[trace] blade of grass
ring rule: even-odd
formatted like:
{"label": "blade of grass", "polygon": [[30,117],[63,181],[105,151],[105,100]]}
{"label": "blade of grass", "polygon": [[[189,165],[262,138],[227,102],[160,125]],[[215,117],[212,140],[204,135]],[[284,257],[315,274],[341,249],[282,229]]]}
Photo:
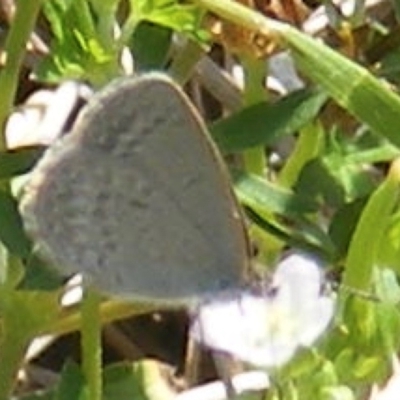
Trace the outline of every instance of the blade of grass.
{"label": "blade of grass", "polygon": [[12,399],[11,395],[16,383],[17,374],[24,360],[25,353],[29,344],[33,338],[37,336],[43,326],[47,326],[59,318],[59,308],[58,295],[50,292],[28,292],[15,290],[14,288],[6,285],[0,285],[0,311],[1,319],[0,342],[0,352],[1,356],[0,369],[0,400]]}
{"label": "blade of grass", "polygon": [[5,151],[5,144],[4,129],[6,120],[12,109],[17,88],[19,75],[21,66],[25,52],[26,45],[28,41],[29,37],[33,30],[37,17],[42,5],[42,1],[38,0],[32,1],[16,0],[16,11],[14,19],[7,37],[4,49],[4,53],[6,57],[5,64],[0,73],[0,105],[0,126],[2,133],[0,136],[0,151]]}
{"label": "blade of grass", "polygon": [[[252,59],[243,54],[240,58],[244,67],[245,77],[245,83],[243,95],[243,102],[244,106],[250,106],[267,100],[267,93],[264,87],[263,83],[265,79],[266,69],[264,60]],[[266,158],[263,147],[258,146],[245,151],[243,155],[245,168],[246,168],[247,172],[256,174],[261,176],[265,172],[264,169],[267,164],[266,162]],[[247,132],[242,132],[243,136]]]}
{"label": "blade of grass", "polygon": [[215,122],[211,127],[211,132],[215,141],[223,152],[236,152],[245,150],[254,147],[263,147],[266,145],[273,145],[278,140],[284,136],[292,135],[316,118],[327,98],[324,92],[305,89],[304,90],[296,91],[274,103],[270,103],[262,102],[246,108],[224,119]]}
{"label": "blade of grass", "polygon": [[319,153],[323,143],[324,133],[323,129],[320,123],[308,124],[301,130],[293,151],[279,174],[278,182],[285,187],[290,188],[295,184],[302,169],[307,162],[316,157]]}
{"label": "blade of grass", "polygon": [[378,249],[384,235],[389,224],[394,207],[398,200],[400,189],[400,159],[396,159],[393,163],[385,180],[376,190],[371,196],[363,210],[350,243],[343,278],[343,285],[349,287],[363,291],[369,291],[372,280],[373,270],[376,263]]}
{"label": "blade of grass", "polygon": [[100,295],[94,290],[90,288],[86,288],[84,294],[81,308],[82,316],[81,325],[82,349],[82,366],[87,386],[87,400],[102,400],[102,367],[101,323],[99,310],[100,300]]}
{"label": "blade of grass", "polygon": [[290,27],[286,32],[285,37],[297,64],[308,77],[319,84],[342,106],[375,131],[390,140],[395,145],[400,146],[400,121],[399,117],[400,109],[400,98],[385,84],[369,73],[367,69],[348,59],[332,49]]}
{"label": "blade of grass", "polygon": [[386,85],[373,76],[367,69],[348,59],[331,48],[299,31],[291,26],[263,16],[247,7],[229,0],[220,0],[216,2],[212,0],[193,0],[198,4],[226,19],[255,31],[287,46],[292,52],[293,57],[304,74],[323,87],[326,92],[342,106],[377,133],[385,137],[395,145],[400,146],[400,98]]}

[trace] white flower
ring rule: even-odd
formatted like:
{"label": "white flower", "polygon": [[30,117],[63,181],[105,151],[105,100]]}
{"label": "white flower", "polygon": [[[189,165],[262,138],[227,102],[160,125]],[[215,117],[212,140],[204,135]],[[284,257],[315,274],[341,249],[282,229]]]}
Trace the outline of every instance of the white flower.
{"label": "white flower", "polygon": [[300,346],[310,346],[326,329],[334,313],[334,299],[322,292],[323,277],[317,261],[310,256],[299,252],[288,257],[279,264],[273,278],[272,286],[267,294],[254,294],[249,291],[237,293],[218,298],[201,305],[191,327],[190,334],[195,340],[202,343],[212,349],[228,353],[243,361],[256,366],[268,367],[281,365],[288,361]]}

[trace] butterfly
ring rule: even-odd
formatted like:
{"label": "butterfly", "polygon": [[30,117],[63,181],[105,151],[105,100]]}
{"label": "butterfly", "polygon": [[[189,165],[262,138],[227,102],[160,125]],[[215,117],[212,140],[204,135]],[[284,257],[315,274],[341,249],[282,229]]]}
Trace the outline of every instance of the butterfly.
{"label": "butterfly", "polygon": [[94,95],[80,113],[70,133],[51,144],[32,172],[21,201],[20,208],[26,230],[33,237],[38,253],[66,275],[82,272],[87,281],[104,293],[127,299],[148,301],[162,305],[181,306],[196,302],[208,293],[240,286],[243,274],[249,263],[246,232],[223,159],[209,136],[204,122],[182,90],[168,76],[158,73],[150,73],[137,77],[124,77],[115,80]]}

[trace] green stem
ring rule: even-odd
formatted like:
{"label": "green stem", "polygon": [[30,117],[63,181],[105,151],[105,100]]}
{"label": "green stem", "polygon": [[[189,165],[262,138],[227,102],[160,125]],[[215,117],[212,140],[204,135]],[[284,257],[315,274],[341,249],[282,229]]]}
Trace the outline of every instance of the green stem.
{"label": "green stem", "polygon": [[32,31],[33,31],[42,2],[41,0],[28,1],[24,0],[16,0],[16,11],[14,19],[6,40],[4,51],[6,58],[5,64],[0,74],[0,125],[2,132],[0,136],[0,151],[4,151],[6,144],[4,130],[6,121],[12,109],[17,88],[20,70],[24,56],[27,42]]}
{"label": "green stem", "polygon": [[197,43],[191,40],[189,40],[183,47],[179,49],[176,55],[173,59],[171,65],[169,69],[169,73],[179,84],[184,85],[188,81],[191,75],[193,69],[197,63],[201,58],[204,54],[204,49]]}
{"label": "green stem", "polygon": [[[261,59],[257,59],[243,55],[241,60],[245,73],[245,81],[243,97],[243,106],[250,106],[266,100],[267,98],[267,91],[265,90],[263,82],[265,81],[266,71],[265,60]],[[266,164],[266,159],[264,149],[261,145],[257,147],[244,151],[244,161],[246,169],[249,173],[253,173],[259,175],[263,175]],[[243,132],[243,134],[250,135],[253,133],[251,132]]]}
{"label": "green stem", "polygon": [[97,18],[96,30],[96,34],[99,41],[105,49],[110,49],[114,48],[115,44],[114,31],[117,21],[116,20],[116,15],[118,6],[118,2],[114,1],[110,2],[110,1],[99,2],[95,1],[96,2],[91,2],[92,7],[94,7]]}
{"label": "green stem", "polygon": [[351,153],[346,156],[345,164],[372,164],[382,162],[387,162],[392,160],[395,158],[400,156],[400,151],[398,147],[394,146],[389,143],[385,143],[382,145],[366,150],[362,150],[355,153]]}
{"label": "green stem", "polygon": [[360,26],[364,21],[365,24],[365,15],[366,7],[365,0],[355,0],[354,5],[353,14],[352,12],[351,21],[352,25],[356,27]]}
{"label": "green stem", "polygon": [[288,25],[266,17],[250,8],[231,0],[194,0],[195,3],[204,8],[234,23],[269,37],[272,40],[277,40],[280,36],[280,32],[288,26]]}
{"label": "green stem", "polygon": [[83,370],[87,385],[88,394],[87,399],[90,400],[102,400],[102,366],[101,351],[102,347],[101,342],[101,322],[99,314],[100,296],[95,290],[88,288],[85,291],[81,309],[82,315],[81,338],[82,336],[82,360]]}
{"label": "green stem", "polygon": [[318,122],[311,124],[311,123],[302,128],[301,130],[294,149],[279,174],[278,180],[279,184],[285,187],[290,188],[297,182],[299,175],[306,163],[316,157],[320,152],[324,142],[324,130],[322,125]]}

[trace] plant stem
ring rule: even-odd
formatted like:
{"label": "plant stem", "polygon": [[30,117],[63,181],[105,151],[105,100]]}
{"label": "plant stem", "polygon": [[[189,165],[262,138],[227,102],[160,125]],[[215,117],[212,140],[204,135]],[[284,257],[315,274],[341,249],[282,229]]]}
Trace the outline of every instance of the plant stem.
{"label": "plant stem", "polygon": [[[267,98],[267,92],[264,87],[263,83],[266,75],[266,65],[265,60],[247,57],[244,55],[240,57],[245,73],[245,81],[243,97],[243,106],[250,106],[266,100]],[[264,148],[259,146],[258,147],[246,150],[244,153],[244,161],[247,172],[256,174],[262,176],[266,165],[266,160]],[[242,132],[246,135],[251,135],[253,132]]]}
{"label": "plant stem", "polygon": [[83,370],[86,381],[88,392],[87,400],[102,400],[102,360],[101,323],[99,314],[100,296],[96,291],[90,288],[85,288],[85,291],[81,308],[82,315],[81,326],[82,348],[82,360]]}
{"label": "plant stem", "polygon": [[279,39],[281,30],[287,25],[278,21],[266,17],[250,8],[247,7],[237,2],[230,0],[194,0],[195,3],[228,20],[241,26],[270,37],[272,40]]}

